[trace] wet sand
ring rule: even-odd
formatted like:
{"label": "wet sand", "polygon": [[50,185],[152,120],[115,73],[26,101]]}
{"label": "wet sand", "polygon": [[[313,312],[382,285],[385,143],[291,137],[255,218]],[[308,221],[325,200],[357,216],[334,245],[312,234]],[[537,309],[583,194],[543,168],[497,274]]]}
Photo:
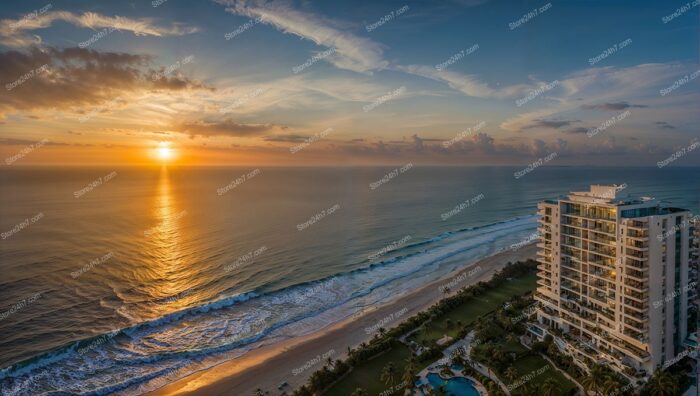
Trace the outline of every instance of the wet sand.
{"label": "wet sand", "polygon": [[[284,391],[291,395],[293,389],[306,382],[311,373],[321,368],[325,360],[323,356],[329,356],[334,360],[346,357],[348,347],[354,347],[372,337],[365,329],[375,327],[381,321],[385,321],[383,327],[388,329],[435,303],[445,296],[440,287],[451,282],[453,291],[489,278],[508,263],[535,257],[536,249],[534,243],[516,250],[508,250],[466,265],[463,269],[454,272],[398,299],[357,316],[319,330],[320,331],[279,344],[262,347],[248,353],[242,357],[191,375],[149,393],[149,395],[228,395],[243,396],[251,395],[258,388],[271,395],[280,395]],[[290,384],[282,390],[278,390],[278,385],[285,381]]]}

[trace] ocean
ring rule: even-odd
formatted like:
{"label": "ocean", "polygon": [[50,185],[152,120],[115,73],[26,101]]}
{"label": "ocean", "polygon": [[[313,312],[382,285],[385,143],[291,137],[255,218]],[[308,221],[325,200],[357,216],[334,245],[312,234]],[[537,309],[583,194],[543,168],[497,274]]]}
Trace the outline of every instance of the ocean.
{"label": "ocean", "polygon": [[192,373],[241,356],[254,348],[313,332],[382,302],[393,300],[464,265],[530,238],[536,230],[536,202],[587,189],[591,183],[626,184],[622,194],[653,196],[697,213],[700,199],[700,168],[613,168],[541,167],[514,178],[520,167],[434,167],[414,165],[391,167],[305,168],[244,167],[119,167],[79,168],[6,166],[0,169],[0,365],[0,390],[3,395],[100,394],[142,394]]}

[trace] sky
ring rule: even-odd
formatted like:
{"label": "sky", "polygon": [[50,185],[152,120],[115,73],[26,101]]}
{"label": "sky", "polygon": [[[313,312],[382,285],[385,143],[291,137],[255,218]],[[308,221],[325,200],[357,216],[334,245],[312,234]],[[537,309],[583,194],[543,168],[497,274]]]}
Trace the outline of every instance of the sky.
{"label": "sky", "polygon": [[88,1],[30,0],[0,4],[0,158],[2,166],[36,165],[151,164],[165,160],[164,150],[178,163],[190,165],[272,165],[287,166],[400,164],[459,165],[571,165],[700,166],[699,1],[515,1],[501,0],[385,1],[190,1],[186,0]]}

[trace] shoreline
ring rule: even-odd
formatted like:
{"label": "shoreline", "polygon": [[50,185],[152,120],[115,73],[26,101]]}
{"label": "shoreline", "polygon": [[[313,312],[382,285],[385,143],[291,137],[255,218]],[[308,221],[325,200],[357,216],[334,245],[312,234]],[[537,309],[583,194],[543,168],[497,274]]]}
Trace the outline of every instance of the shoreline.
{"label": "shoreline", "polygon": [[[536,245],[532,243],[515,250],[505,250],[467,264],[462,268],[432,282],[397,299],[363,312],[358,316],[351,317],[310,334],[253,350],[239,358],[221,363],[213,367],[199,371],[147,393],[151,396],[170,395],[251,395],[258,387],[272,395],[277,395],[285,391],[289,394],[305,382],[313,372],[323,367],[325,361],[322,357],[332,351],[331,359],[344,359],[347,355],[347,347],[354,347],[370,339],[374,333],[367,334],[366,329],[373,327],[398,313],[401,315],[382,327],[391,328],[461,288],[489,279],[509,262],[521,261],[535,257]],[[448,294],[442,292],[442,287],[462,278]],[[290,384],[281,390],[276,387],[283,382]],[[480,271],[469,272],[480,267]]]}

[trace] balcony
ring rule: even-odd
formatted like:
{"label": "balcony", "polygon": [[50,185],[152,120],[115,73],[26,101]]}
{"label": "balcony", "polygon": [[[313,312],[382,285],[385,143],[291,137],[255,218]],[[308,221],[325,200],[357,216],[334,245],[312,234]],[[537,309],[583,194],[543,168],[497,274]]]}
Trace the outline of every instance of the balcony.
{"label": "balcony", "polygon": [[634,258],[627,257],[625,263],[625,265],[636,270],[645,271],[649,269],[648,265],[648,261],[646,259]]}
{"label": "balcony", "polygon": [[566,225],[568,225],[580,228],[584,228],[583,226],[583,222],[581,219],[568,216],[569,215],[562,214],[562,219],[561,224]]}
{"label": "balcony", "polygon": [[607,246],[600,245],[595,243],[591,243],[589,246],[589,251],[614,258],[616,256],[616,252],[615,249]]}
{"label": "balcony", "polygon": [[624,285],[637,290],[644,292],[648,291],[648,282],[640,282],[633,279],[628,278],[624,278]]}
{"label": "balcony", "polygon": [[624,223],[626,224],[628,228],[635,228],[640,232],[646,232],[647,230],[648,224],[646,221],[632,220],[628,220]]}
{"label": "balcony", "polygon": [[644,229],[644,230],[633,229],[629,229],[627,233],[627,236],[632,238],[643,239],[648,239],[649,235],[648,230]]}
{"label": "balcony", "polygon": [[632,308],[628,307],[624,307],[624,313],[631,318],[642,323],[648,322],[649,318],[648,314],[638,312],[637,310],[633,310]]}
{"label": "balcony", "polygon": [[615,267],[615,263],[614,259],[602,257],[598,258],[591,254],[588,261],[591,264],[593,264],[601,267],[614,269]]}
{"label": "balcony", "polygon": [[649,242],[645,240],[644,241],[640,241],[628,238],[626,240],[626,247],[631,248],[633,248],[639,250],[648,250],[649,246]]}
{"label": "balcony", "polygon": [[624,302],[625,306],[642,311],[644,311],[648,308],[648,304],[646,302],[642,303],[637,302],[627,298],[624,298]]}
{"label": "balcony", "polygon": [[637,281],[645,281],[647,277],[645,273],[645,271],[639,271],[628,267],[625,271],[625,276],[632,278]]}
{"label": "balcony", "polygon": [[628,246],[625,250],[625,254],[628,256],[637,258],[642,259],[648,259],[649,255],[647,251],[638,251],[631,249]]}
{"label": "balcony", "polygon": [[550,287],[551,289],[552,284],[550,280],[548,279],[538,279],[536,283],[541,286]]}
{"label": "balcony", "polygon": [[607,237],[601,237],[597,236],[595,232],[591,232],[587,239],[590,241],[610,247],[614,248],[618,245],[615,238]]}
{"label": "balcony", "polygon": [[644,292],[640,292],[627,288],[625,288],[623,292],[625,297],[629,297],[631,299],[636,300],[641,303],[646,303],[648,299],[648,294]]}

